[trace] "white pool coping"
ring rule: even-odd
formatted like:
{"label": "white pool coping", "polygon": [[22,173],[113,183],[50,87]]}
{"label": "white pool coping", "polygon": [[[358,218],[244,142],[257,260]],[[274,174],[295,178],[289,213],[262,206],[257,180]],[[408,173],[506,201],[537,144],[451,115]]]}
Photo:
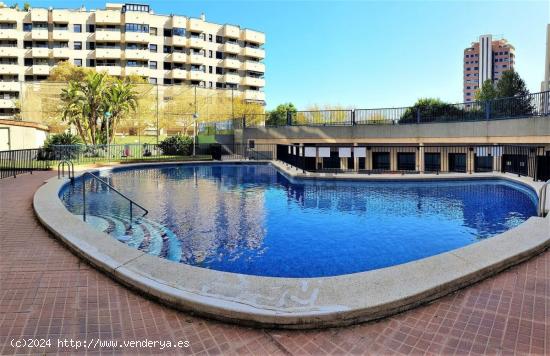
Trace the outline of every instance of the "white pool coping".
{"label": "white pool coping", "polygon": [[[67,210],[59,198],[59,192],[68,180],[54,177],[36,191],[33,203],[39,221],[75,253],[119,282],[147,296],[177,309],[216,319],[254,326],[285,328],[312,328],[340,326],[386,317],[428,302],[474,283],[539,254],[550,246],[550,218],[533,217],[516,227],[501,234],[452,251],[399,265],[370,271],[332,277],[310,278],[283,278],[246,275],[212,270],[174,262],[148,254],[127,246],[108,235],[95,229]],[[507,174],[416,174],[413,179],[501,178],[524,184],[538,192],[541,183]],[[366,176],[355,174],[339,175],[337,179],[412,179],[406,175],[376,175]],[[170,164],[213,164],[205,161],[195,161],[176,163],[151,163],[129,164],[121,167],[147,167]],[[300,177],[301,171],[286,168],[276,161],[273,165],[292,177]],[[310,175],[306,178],[331,178],[335,177]],[[118,167],[110,167],[98,170],[110,170]]]}

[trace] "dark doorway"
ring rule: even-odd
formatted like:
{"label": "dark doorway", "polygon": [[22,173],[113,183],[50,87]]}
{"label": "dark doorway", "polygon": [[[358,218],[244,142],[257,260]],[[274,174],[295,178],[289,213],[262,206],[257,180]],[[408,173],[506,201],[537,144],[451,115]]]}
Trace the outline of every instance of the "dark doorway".
{"label": "dark doorway", "polygon": [[397,155],[397,165],[398,165],[397,169],[400,171],[415,171],[416,169],[416,154],[413,152],[398,152]]}
{"label": "dark doorway", "polygon": [[388,152],[374,152],[372,153],[373,165],[373,170],[390,170],[390,153]]}
{"label": "dark doorway", "polygon": [[439,153],[425,153],[424,156],[424,171],[427,172],[437,172],[441,171],[441,154]]}
{"label": "dark doorway", "polygon": [[464,153],[449,153],[449,171],[452,172],[466,172],[466,154]]}

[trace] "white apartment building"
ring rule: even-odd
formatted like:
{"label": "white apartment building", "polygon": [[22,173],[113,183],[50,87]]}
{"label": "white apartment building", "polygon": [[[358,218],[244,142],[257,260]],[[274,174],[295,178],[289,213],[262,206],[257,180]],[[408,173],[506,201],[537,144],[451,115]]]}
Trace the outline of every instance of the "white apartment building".
{"label": "white apartment building", "polygon": [[115,76],[138,75],[147,78],[150,83],[173,85],[195,85],[208,88],[232,88],[238,90],[249,101],[264,102],[265,51],[262,47],[265,41],[266,34],[234,25],[207,22],[203,14],[199,19],[176,15],[157,15],[148,5],[107,3],[104,9],[93,10],[79,9],[57,9],[31,8],[27,11],[9,8],[0,2],[0,115],[13,115],[23,82],[38,81],[46,79],[51,69],[60,61],[69,61],[78,66],[91,67]]}

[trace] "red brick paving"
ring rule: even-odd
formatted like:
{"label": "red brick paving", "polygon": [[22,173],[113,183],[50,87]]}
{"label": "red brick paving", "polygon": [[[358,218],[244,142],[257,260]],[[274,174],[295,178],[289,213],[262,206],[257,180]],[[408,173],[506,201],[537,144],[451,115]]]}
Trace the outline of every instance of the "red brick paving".
{"label": "red brick paving", "polygon": [[[29,353],[143,353],[156,354],[167,351],[157,348],[126,349],[98,348],[92,349],[58,348],[57,339],[89,340],[100,338],[104,340],[189,340],[190,348],[180,350],[170,349],[169,353],[209,354],[289,354],[298,355],[341,354],[550,354],[550,251],[489,279],[430,304],[381,321],[343,328],[308,331],[259,330],[211,321],[173,310],[146,299],[119,285],[81,261],[45,231],[34,217],[31,204],[34,192],[51,171],[0,180],[0,354]],[[50,339],[53,345],[48,348],[13,348],[10,344],[12,339],[18,340],[35,338]]]}

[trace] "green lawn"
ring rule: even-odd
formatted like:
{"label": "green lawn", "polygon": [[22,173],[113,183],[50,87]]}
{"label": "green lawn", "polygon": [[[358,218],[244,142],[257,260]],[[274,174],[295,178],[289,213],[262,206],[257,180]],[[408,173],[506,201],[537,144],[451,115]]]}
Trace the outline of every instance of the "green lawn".
{"label": "green lawn", "polygon": [[[116,136],[113,143],[111,144],[142,144],[146,143],[151,144],[156,144],[157,140],[156,136],[123,136],[125,137]],[[166,138],[166,135],[162,135],[160,136],[159,137],[159,142]]]}

